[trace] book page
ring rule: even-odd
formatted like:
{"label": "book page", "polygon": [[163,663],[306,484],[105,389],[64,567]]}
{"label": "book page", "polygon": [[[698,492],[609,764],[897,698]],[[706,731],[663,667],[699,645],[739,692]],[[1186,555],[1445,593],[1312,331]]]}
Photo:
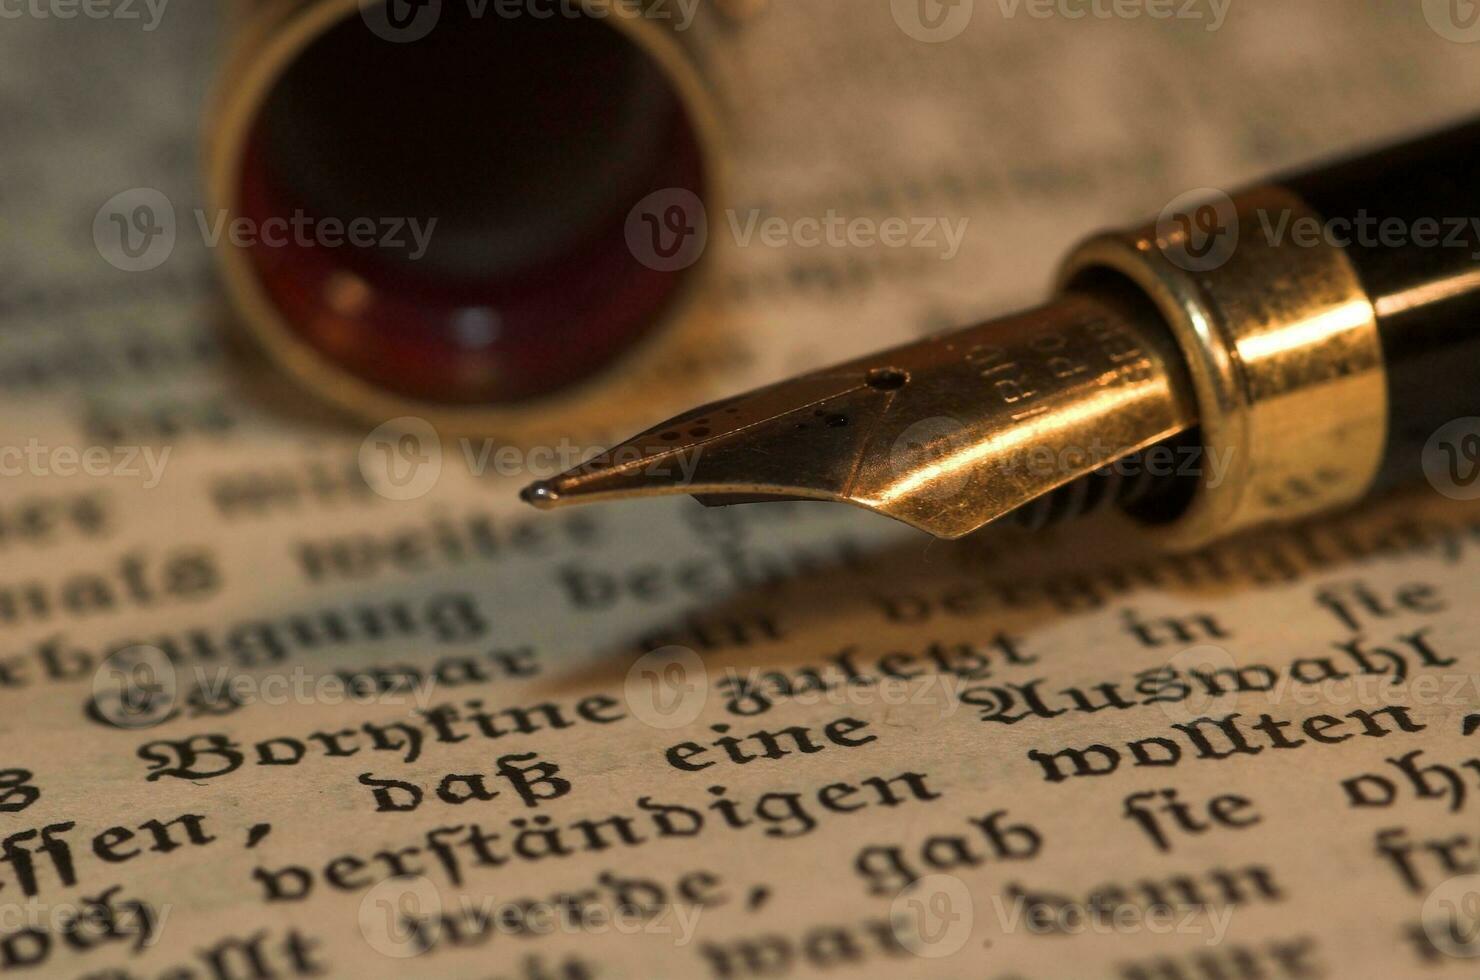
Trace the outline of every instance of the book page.
{"label": "book page", "polygon": [[[318,406],[232,336],[196,169],[208,88],[227,38],[223,4],[16,5],[0,33],[4,117],[0,323],[0,973],[28,976],[268,978],[414,976],[489,978],[1100,977],[1133,980],[1471,975],[1480,949],[1480,837],[1476,831],[1480,510],[1462,485],[1419,487],[1307,526],[1244,536],[1195,555],[1167,555],[1096,520],[1033,535],[1001,527],[949,544],[851,509],[799,502],[708,510],[684,497],[540,515],[518,503],[518,489],[699,401],[1041,300],[1062,252],[1090,230],[1143,219],[1190,189],[1236,187],[1268,171],[1462,117],[1480,90],[1480,50],[1445,5],[1205,0],[1109,4],[986,0],[939,6],[845,0],[752,4],[710,57],[725,97],[735,171],[729,211],[710,216],[717,266],[698,313],[712,328],[705,343],[674,341],[617,414],[520,442],[349,422]],[[119,267],[114,216],[162,199],[173,216],[168,254],[146,271]],[[895,218],[922,232],[908,246],[795,240],[799,225]],[[780,236],[746,235],[777,218]]]}

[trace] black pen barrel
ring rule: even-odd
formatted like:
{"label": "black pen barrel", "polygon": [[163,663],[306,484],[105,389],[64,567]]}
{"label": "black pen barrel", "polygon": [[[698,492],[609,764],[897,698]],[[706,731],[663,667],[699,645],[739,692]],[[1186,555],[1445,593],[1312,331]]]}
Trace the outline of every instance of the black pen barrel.
{"label": "black pen barrel", "polygon": [[1444,131],[1300,169],[1234,193],[1178,197],[1152,225],[1095,235],[1072,252],[1061,276],[1063,289],[1096,291],[1117,280],[1131,284],[1149,299],[1181,349],[1198,410],[1197,438],[1207,462],[1177,497],[1161,493],[1153,517],[1174,547],[1196,547],[1244,528],[1295,521],[1349,505],[1387,487],[1433,477],[1434,445],[1465,453],[1480,471],[1480,420],[1471,431],[1450,423],[1480,415],[1480,119]]}
{"label": "black pen barrel", "polygon": [[1375,489],[1422,478],[1422,450],[1436,431],[1458,417],[1480,416],[1480,119],[1435,134],[1309,170],[1281,181],[1322,217],[1321,235],[1343,248],[1376,310],[1388,388],[1390,419],[1387,448]]}

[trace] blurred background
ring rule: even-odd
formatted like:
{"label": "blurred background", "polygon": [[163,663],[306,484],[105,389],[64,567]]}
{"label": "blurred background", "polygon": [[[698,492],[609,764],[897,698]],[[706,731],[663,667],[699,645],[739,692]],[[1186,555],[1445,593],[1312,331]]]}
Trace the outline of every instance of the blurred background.
{"label": "blurred background", "polygon": [[[227,786],[144,781],[137,735],[86,721],[86,670],[62,679],[42,671],[49,643],[97,657],[130,642],[227,633],[237,666],[252,671],[266,630],[324,610],[458,593],[482,611],[488,633],[439,646],[424,635],[313,648],[314,669],[429,661],[451,649],[529,648],[542,672],[513,695],[526,700],[620,686],[626,656],[676,636],[695,645],[693,615],[776,616],[787,624],[785,642],[768,636],[738,654],[786,670],[855,640],[918,650],[921,629],[884,621],[868,596],[893,587],[948,590],[1041,558],[1069,571],[1018,611],[933,624],[931,641],[977,643],[1008,621],[1054,651],[1065,683],[1101,680],[1121,622],[1078,576],[1115,556],[1092,545],[1027,550],[992,535],[952,546],[848,508],[789,506],[708,511],[685,499],[627,503],[547,518],[524,509],[517,489],[679,410],[812,367],[1040,301],[1066,248],[1093,229],[1143,220],[1191,190],[1235,188],[1272,170],[1437,125],[1480,110],[1480,10],[1463,0],[956,0],[780,0],[723,4],[724,25],[702,44],[703,73],[714,85],[730,180],[709,211],[708,273],[685,325],[652,339],[650,358],[610,365],[615,394],[599,405],[516,406],[482,431],[440,436],[426,419],[344,415],[290,381],[242,335],[243,313],[222,287],[201,149],[216,126],[221,64],[261,5],[175,0],[80,5],[66,0],[0,0],[0,450],[0,649],[28,666],[0,725],[17,763],[45,769],[46,794],[27,820],[80,819],[93,829],[209,805],[237,843],[253,821],[278,821],[263,851],[220,848],[195,864],[163,862],[129,881],[142,895],[179,902],[181,922],[155,964],[240,927],[258,860],[321,862],[323,827],[363,816],[368,805],[349,768],[313,770],[320,782],[279,782],[266,770]],[[860,919],[885,905],[853,881],[818,900],[816,886],[845,877],[855,839],[839,833],[832,850],[793,848],[767,871],[786,897],[744,920],[748,928],[791,928],[802,905]],[[895,751],[947,769],[954,805],[975,807],[1014,777],[1005,753],[981,752],[981,726],[963,710],[950,724],[899,722]],[[568,757],[588,802],[673,790],[654,761],[676,735],[636,725]],[[896,247],[745,239],[733,229],[778,218],[785,229],[834,216],[877,222],[901,219],[961,230],[960,239]],[[1250,654],[1327,647],[1326,622],[1272,623],[1259,590],[1220,592]],[[242,738],[360,723],[355,708],[254,705],[208,724]],[[1328,961],[1357,968],[1393,944],[1355,901],[1329,922]],[[354,923],[358,898],[319,894],[297,910],[347,962],[366,953]],[[1082,837],[1082,814],[1058,801],[1036,812],[1070,864],[1095,877],[1112,848]],[[1289,875],[1346,889],[1350,870],[1309,841]],[[760,833],[704,857],[737,881],[767,860]],[[1199,585],[1136,594],[1140,605],[1183,614],[1208,596]],[[1280,905],[1241,918],[1257,936],[1288,929],[1291,911]],[[1260,583],[1294,578],[1289,561],[1250,562]],[[1027,938],[1030,956],[1051,976],[1061,947]],[[380,822],[359,844],[389,848],[405,825]],[[849,825],[883,840],[896,833],[893,813]],[[837,777],[827,756],[794,769],[820,784]],[[1114,938],[1084,937],[1087,959],[1109,963]],[[1304,786],[1303,762],[1281,769],[1275,791]],[[689,858],[663,852],[643,866],[673,873]],[[660,971],[676,954],[659,941],[642,954]],[[1373,549],[1413,540],[1383,528]],[[1348,838],[1349,852],[1370,858],[1370,838]],[[97,449],[97,473],[78,472],[87,451]],[[208,722],[173,720],[171,738]],[[1316,887],[1304,899],[1324,910],[1329,895]],[[1065,876],[1044,888],[1090,888]]]}
{"label": "blurred background", "polygon": [[[252,6],[174,2],[103,6],[104,15],[63,17],[42,1],[7,7],[0,33],[0,103],[7,126],[0,152],[0,389],[6,441],[18,446],[123,449],[169,450],[162,472],[91,482],[23,471],[0,482],[0,500],[24,501],[69,487],[107,488],[113,548],[168,548],[193,537],[218,543],[240,591],[224,603],[280,607],[292,597],[285,537],[332,519],[370,528],[468,508],[524,520],[516,489],[678,410],[791,373],[1040,300],[1064,249],[1092,229],[1151,216],[1171,199],[1198,188],[1232,188],[1276,168],[1431,126],[1472,111],[1480,83],[1480,45],[1459,4],[1243,0],[1126,6],[1141,16],[1115,16],[1114,5],[983,0],[938,8],[954,19],[923,35],[916,5],[851,0],[734,4],[703,58],[719,94],[731,173],[722,214],[710,215],[711,270],[692,317],[707,326],[693,337],[657,338],[650,362],[613,365],[622,397],[546,419],[538,406],[470,441],[422,444],[440,463],[430,480],[388,489],[375,452],[385,419],[344,417],[289,382],[231,328],[242,317],[222,291],[204,228],[215,220],[201,181],[201,145],[213,126],[212,89],[229,45]],[[956,249],[742,244],[729,229],[759,219],[821,219],[834,212],[847,217],[929,219],[965,229]],[[574,650],[590,651],[593,635],[637,634],[686,608],[681,597],[593,624],[542,614],[542,578],[513,574],[484,581],[513,630],[537,630]],[[636,561],[689,548],[685,500],[620,504],[586,518],[610,527],[609,542]],[[140,193],[161,194],[175,217],[143,272],[119,267],[116,202],[135,203]],[[861,541],[901,540],[906,531],[843,509],[820,508],[801,524],[778,518],[799,542],[845,532]],[[90,550],[11,553],[23,578],[93,562]],[[704,518],[740,527],[789,510]]]}
{"label": "blurred background", "polygon": [[[1180,0],[1125,7],[1138,16],[1116,16],[1113,3],[982,0],[938,8],[955,19],[926,42],[908,31],[915,4],[811,2],[731,4],[730,29],[705,46],[706,71],[719,90],[732,173],[724,200],[740,217],[898,216],[969,220],[962,246],[947,259],[939,249],[736,246],[724,216],[712,215],[714,267],[698,316],[723,321],[712,342],[659,359],[654,380],[625,401],[623,415],[589,419],[583,442],[614,437],[700,399],[1042,298],[1062,250],[1093,228],[1153,215],[1175,195],[1199,187],[1233,187],[1264,171],[1452,119],[1471,110],[1480,64],[1461,19],[1464,4]],[[212,124],[209,97],[229,43],[253,4],[113,3],[113,15],[63,17],[30,0],[0,22],[0,101],[8,127],[4,153],[0,381],[30,424],[131,426],[154,405],[169,406],[185,440],[292,440],[339,431],[325,422],[283,424],[303,402],[244,395],[216,351],[221,325],[234,316],[216,286],[200,217],[215,206],[201,189],[201,145]],[[96,218],[110,199],[155,188],[172,204],[178,232],[167,260],[143,273],[115,269],[95,241]],[[561,428],[576,436],[579,413],[561,415]],[[135,340],[158,355],[129,357]]]}

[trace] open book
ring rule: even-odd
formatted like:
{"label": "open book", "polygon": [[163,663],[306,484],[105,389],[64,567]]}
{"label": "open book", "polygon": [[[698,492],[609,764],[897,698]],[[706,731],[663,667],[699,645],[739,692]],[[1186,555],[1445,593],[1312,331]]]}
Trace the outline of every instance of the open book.
{"label": "open book", "polygon": [[[523,509],[516,488],[689,404],[1040,298],[1060,252],[1093,228],[1153,214],[1170,199],[1473,111],[1480,67],[1461,5],[1187,0],[1088,3],[810,0],[759,6],[712,57],[727,86],[737,170],[733,210],[713,218],[724,254],[704,305],[711,340],[675,348],[624,411],[536,446],[357,427],[316,410],[228,337],[210,267],[211,227],[193,172],[200,95],[213,70],[221,4],[121,5],[64,18],[64,3],[30,5],[0,32],[0,103],[4,111],[0,309],[0,973],[37,976],[282,978],[315,976],[604,977],[1098,977],[1149,980],[1473,975],[1480,948],[1480,652],[1480,506],[1423,488],[1317,524],[1238,539],[1199,555],[1160,556],[1093,524],[1031,536],[1001,528],[949,545],[850,510],[795,503],[709,511],[685,499],[544,516]],[[173,212],[169,253],[146,271],[110,265],[108,201],[146,190]],[[930,231],[900,248],[845,240],[812,247],[764,228],[892,217]]]}

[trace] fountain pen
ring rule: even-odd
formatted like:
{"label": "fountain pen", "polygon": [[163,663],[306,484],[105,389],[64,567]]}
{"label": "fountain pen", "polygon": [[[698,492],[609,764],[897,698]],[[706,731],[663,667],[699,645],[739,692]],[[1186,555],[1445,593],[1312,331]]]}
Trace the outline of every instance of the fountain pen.
{"label": "fountain pen", "polygon": [[1480,119],[1447,130],[1291,173],[1230,195],[1212,193],[1172,206],[1146,227],[1093,235],[1072,251],[1060,269],[1053,297],[1042,307],[894,348],[696,409],[627,441],[567,473],[526,488],[523,499],[541,508],[624,497],[683,493],[717,505],[787,498],[845,502],[891,517],[941,538],[958,538],[1006,516],[1033,527],[1112,507],[1174,548],[1197,547],[1249,527],[1302,519],[1425,475],[1464,489],[1480,477],[1480,411]]}

